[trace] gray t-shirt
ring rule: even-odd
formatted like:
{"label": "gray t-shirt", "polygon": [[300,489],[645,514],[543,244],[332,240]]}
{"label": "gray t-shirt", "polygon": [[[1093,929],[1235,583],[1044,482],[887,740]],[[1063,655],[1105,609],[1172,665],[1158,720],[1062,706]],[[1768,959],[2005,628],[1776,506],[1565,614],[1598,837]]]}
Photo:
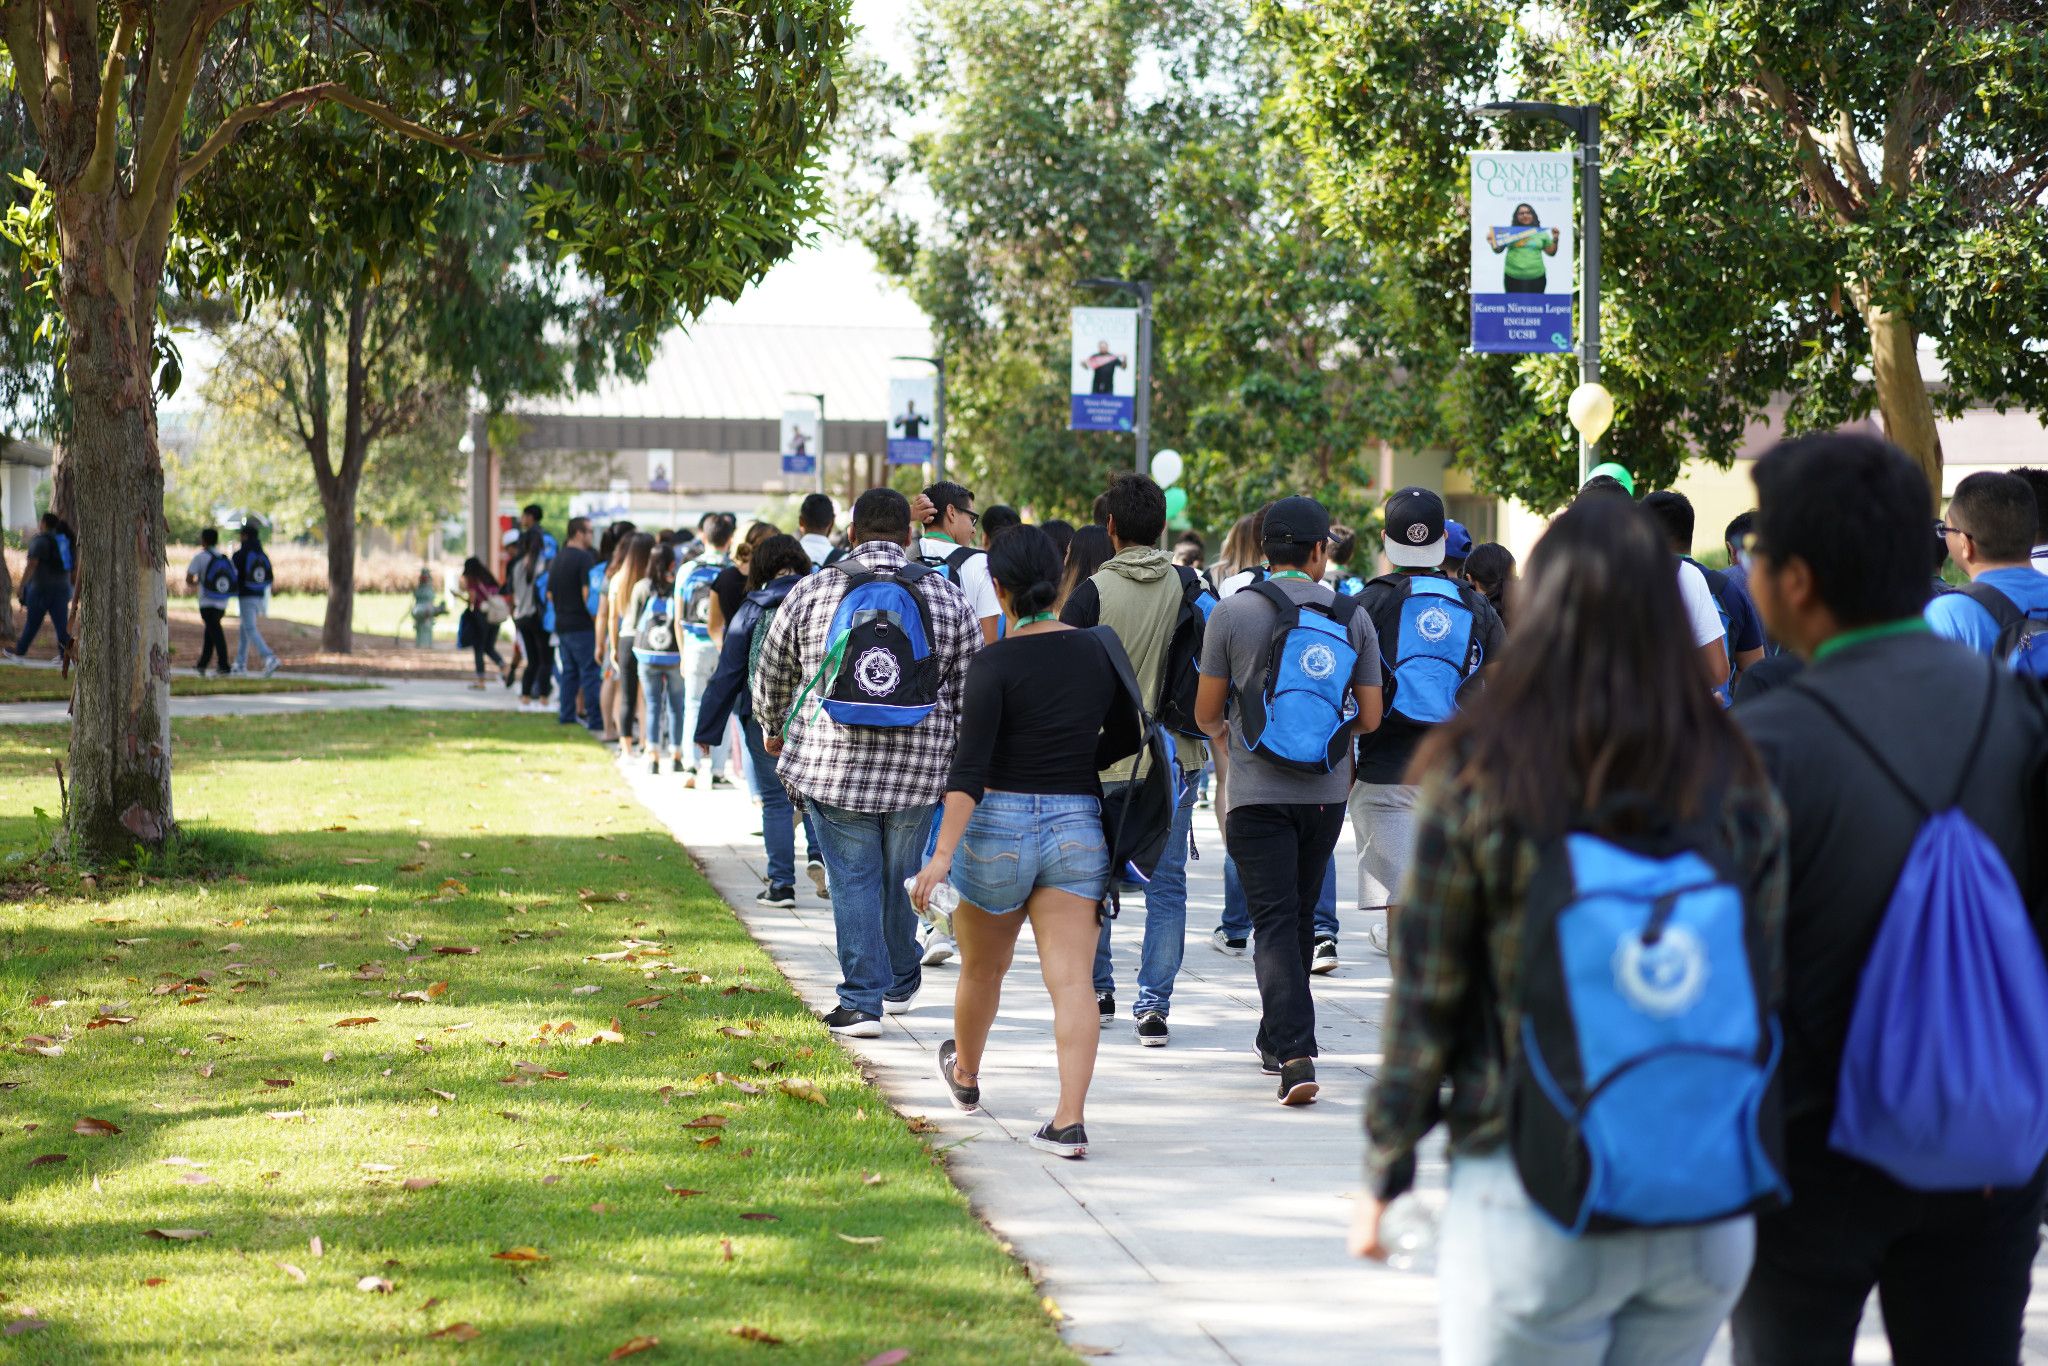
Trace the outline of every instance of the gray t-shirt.
{"label": "gray t-shirt", "polygon": [[[1230,720],[1229,766],[1225,790],[1227,809],[1250,805],[1320,804],[1345,801],[1353,780],[1353,764],[1349,753],[1329,774],[1314,774],[1277,765],[1247,750],[1235,705]],[[1256,687],[1268,661],[1277,609],[1259,593],[1237,592],[1220,602],[1208,620],[1199,668],[1206,677],[1228,676],[1240,694]],[[1378,686],[1382,680],[1377,635],[1367,613],[1357,609],[1349,622],[1349,637],[1358,654],[1351,678],[1352,686]],[[1323,585],[1290,578],[1273,580],[1294,602],[1329,604],[1337,595]]]}

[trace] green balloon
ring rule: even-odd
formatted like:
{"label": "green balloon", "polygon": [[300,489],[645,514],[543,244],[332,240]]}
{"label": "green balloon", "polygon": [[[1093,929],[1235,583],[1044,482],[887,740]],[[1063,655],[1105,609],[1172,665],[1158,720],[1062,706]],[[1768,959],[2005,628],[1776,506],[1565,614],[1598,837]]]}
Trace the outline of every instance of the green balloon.
{"label": "green balloon", "polygon": [[1176,526],[1182,524],[1188,500],[1187,489],[1176,486],[1165,489],[1165,504],[1168,524]]}

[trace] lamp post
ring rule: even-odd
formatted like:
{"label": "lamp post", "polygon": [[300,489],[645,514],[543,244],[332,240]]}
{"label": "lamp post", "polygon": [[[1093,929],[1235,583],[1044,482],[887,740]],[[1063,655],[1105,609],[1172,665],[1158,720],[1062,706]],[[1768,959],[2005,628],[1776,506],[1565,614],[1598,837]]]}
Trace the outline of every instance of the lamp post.
{"label": "lamp post", "polygon": [[1149,474],[1150,460],[1149,435],[1151,374],[1152,308],[1153,287],[1148,281],[1129,281],[1105,277],[1088,277],[1077,282],[1084,287],[1111,288],[1135,295],[1138,300],[1137,363],[1135,402],[1135,469],[1142,474]]}
{"label": "lamp post", "polygon": [[[936,483],[946,480],[944,447],[945,425],[945,364],[943,358],[905,355],[893,357],[896,361],[930,364],[936,373],[933,428],[934,432],[933,442],[931,482]],[[887,442],[885,425],[885,448]]]}
{"label": "lamp post", "polygon": [[[1532,101],[1496,101],[1479,106],[1474,112],[1483,117],[1536,116],[1562,123],[1576,135],[1580,175],[1582,230],[1580,285],[1579,350],[1582,385],[1600,382],[1599,344],[1600,258],[1600,136],[1602,109],[1600,105],[1569,105]],[[1579,445],[1579,484],[1583,485],[1593,462],[1594,446],[1581,435]]]}
{"label": "lamp post", "polygon": [[826,402],[824,393],[785,391],[788,396],[810,398],[816,403],[818,412],[816,440],[817,447],[814,465],[816,491],[822,493],[826,491],[825,459],[826,453]]}

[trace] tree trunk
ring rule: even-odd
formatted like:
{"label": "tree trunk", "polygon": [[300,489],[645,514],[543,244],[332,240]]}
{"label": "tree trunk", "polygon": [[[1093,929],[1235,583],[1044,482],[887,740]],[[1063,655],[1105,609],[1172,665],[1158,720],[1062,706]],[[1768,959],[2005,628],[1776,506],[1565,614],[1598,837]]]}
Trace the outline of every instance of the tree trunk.
{"label": "tree trunk", "polygon": [[347,653],[352,652],[352,621],[356,556],[356,486],[352,482],[337,480],[332,487],[321,490],[327,562],[328,594],[323,625],[322,648],[328,652]]}
{"label": "tree trunk", "polygon": [[1872,338],[1872,366],[1879,407],[1889,439],[1913,457],[1928,480],[1937,512],[1942,495],[1943,455],[1933,407],[1920,366],[1916,331],[1909,317],[1875,305],[1865,305],[1861,311]]}
{"label": "tree trunk", "polygon": [[150,369],[154,298],[118,241],[119,196],[105,194],[58,197],[61,250],[61,304],[71,344],[66,370],[74,421],[62,451],[82,569],[72,611],[77,640],[67,831],[72,858],[89,863],[113,862],[141,847],[160,848],[172,832],[168,634],[164,574],[163,478]]}

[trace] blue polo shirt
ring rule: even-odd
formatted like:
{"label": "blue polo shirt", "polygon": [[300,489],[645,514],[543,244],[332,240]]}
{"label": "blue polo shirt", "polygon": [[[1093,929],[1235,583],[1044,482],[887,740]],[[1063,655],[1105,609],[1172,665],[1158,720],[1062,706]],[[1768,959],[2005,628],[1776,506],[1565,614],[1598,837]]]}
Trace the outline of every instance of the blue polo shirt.
{"label": "blue polo shirt", "polygon": [[[1989,656],[1994,653],[2000,626],[1988,610],[1965,593],[1956,592],[1935,596],[1925,609],[1924,617],[1937,635],[1963,643],[1975,652]],[[1993,569],[1977,577],[1975,582],[1996,589],[2031,618],[2048,619],[2048,577],[2029,566]]]}

